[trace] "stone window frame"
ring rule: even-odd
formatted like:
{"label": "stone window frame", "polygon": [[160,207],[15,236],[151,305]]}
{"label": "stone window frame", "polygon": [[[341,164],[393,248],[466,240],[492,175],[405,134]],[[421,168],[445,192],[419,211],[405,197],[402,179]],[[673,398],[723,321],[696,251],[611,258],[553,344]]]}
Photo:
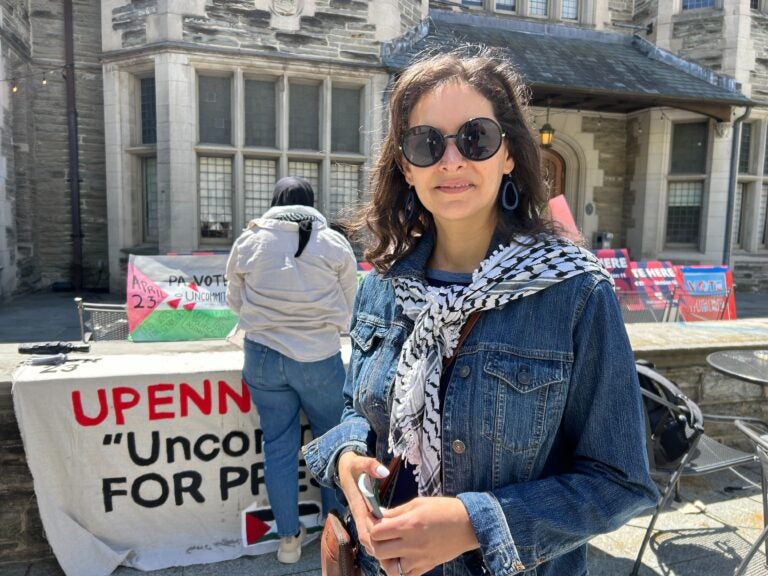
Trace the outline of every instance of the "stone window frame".
{"label": "stone window frame", "polygon": [[[735,254],[758,254],[762,256],[768,254],[768,116],[762,116],[757,109],[748,122],[751,126],[751,137],[749,173],[740,172],[737,177],[737,185],[742,189],[740,206],[734,206],[734,215],[732,245]],[[741,241],[737,243],[737,235],[741,228]]]}
{"label": "stone window frame", "polygon": [[[128,131],[129,144],[125,150],[130,159],[130,179],[133,191],[131,204],[134,235],[142,244],[154,244],[158,242],[157,230],[152,234],[146,220],[146,216],[150,209],[147,200],[148,191],[145,186],[147,179],[146,169],[150,159],[155,159],[155,182],[157,182],[157,143],[144,143],[142,136],[142,104],[141,83],[143,79],[155,77],[154,67],[145,64],[126,70],[131,79],[129,87],[129,98],[131,102]],[[157,109],[154,116],[157,123]],[[157,213],[157,205],[154,212]]]}
{"label": "stone window frame", "polygon": [[[314,185],[316,198],[315,207],[332,220],[329,212],[334,183],[339,181],[334,170],[337,166],[359,166],[358,200],[364,195],[366,187],[363,175],[368,158],[364,151],[370,150],[372,129],[370,117],[371,79],[369,75],[344,74],[336,70],[321,73],[293,70],[288,67],[251,68],[246,65],[234,66],[224,70],[199,64],[195,66],[196,75],[232,75],[232,145],[200,144],[198,136],[195,150],[197,161],[197,183],[196,197],[198,215],[196,224],[198,245],[202,248],[228,245],[236,239],[238,231],[252,215],[246,214],[246,160],[267,160],[276,162],[276,180],[291,173],[290,166],[312,163],[319,164],[319,176]],[[204,157],[230,158],[232,163],[232,192],[231,237],[221,238],[204,237],[201,232],[200,197],[200,159]],[[244,143],[245,121],[244,100],[246,79],[274,79],[277,87],[277,139],[275,148],[248,146]],[[315,83],[320,86],[321,150],[292,150],[288,149],[289,119],[289,90],[291,83]],[[334,87],[360,88],[360,110],[361,114],[360,153],[331,151],[331,125],[332,92]],[[195,94],[195,106],[200,101]]]}

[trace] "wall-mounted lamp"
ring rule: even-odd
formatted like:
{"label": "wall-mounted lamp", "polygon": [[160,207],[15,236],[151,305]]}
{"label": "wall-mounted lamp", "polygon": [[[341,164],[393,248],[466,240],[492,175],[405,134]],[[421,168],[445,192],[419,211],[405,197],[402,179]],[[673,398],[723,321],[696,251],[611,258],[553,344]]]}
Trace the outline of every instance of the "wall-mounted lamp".
{"label": "wall-mounted lamp", "polygon": [[540,145],[545,148],[551,147],[555,130],[549,123],[549,116],[550,108],[548,102],[547,109],[547,115],[546,122],[539,131],[540,133]]}

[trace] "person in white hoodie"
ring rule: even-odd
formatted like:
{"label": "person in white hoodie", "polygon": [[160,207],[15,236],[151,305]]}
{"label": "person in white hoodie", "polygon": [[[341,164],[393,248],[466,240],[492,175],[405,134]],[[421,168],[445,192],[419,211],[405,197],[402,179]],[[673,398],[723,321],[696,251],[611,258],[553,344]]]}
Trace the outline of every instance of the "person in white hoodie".
{"label": "person in white hoodie", "polygon": [[[340,332],[347,330],[357,286],[357,263],[352,248],[343,236],[329,227],[323,215],[313,207],[314,193],[310,184],[301,178],[287,177],[278,181],[274,190],[272,206],[263,216],[252,221],[233,245],[227,264],[227,304],[239,317],[238,328],[245,332],[243,376],[259,414],[264,439],[265,481],[280,540],[277,558],[282,564],[299,561],[306,530],[299,520],[298,499],[298,455],[301,443],[299,410],[303,408],[315,438],[339,423],[344,403],[342,393],[345,373],[340,351]],[[324,516],[332,507],[340,507],[332,490],[324,487],[321,491]]]}

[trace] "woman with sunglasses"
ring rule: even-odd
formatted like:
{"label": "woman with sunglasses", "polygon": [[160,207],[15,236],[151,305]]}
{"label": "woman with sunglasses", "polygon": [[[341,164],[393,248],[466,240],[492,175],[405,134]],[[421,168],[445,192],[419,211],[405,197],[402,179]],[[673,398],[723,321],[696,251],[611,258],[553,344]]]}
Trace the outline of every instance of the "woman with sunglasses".
{"label": "woman with sunglasses", "polygon": [[[324,485],[338,484],[346,497],[360,543],[357,558],[364,574],[374,576],[380,568],[390,576],[536,573],[540,576],[586,574],[586,542],[596,534],[616,529],[640,511],[655,505],[657,492],[648,474],[643,414],[633,357],[609,276],[589,252],[560,237],[545,215],[546,195],[540,175],[538,148],[526,118],[526,88],[508,63],[497,53],[480,50],[475,56],[440,55],[417,62],[401,74],[391,92],[389,129],[371,177],[371,198],[358,224],[370,232],[373,242],[365,254],[375,268],[358,292],[351,325],[352,354],[344,390],[346,404],[341,424],[303,448],[309,469]],[[394,470],[393,491],[384,497],[382,520],[369,512],[356,480],[363,473],[382,479],[395,456],[404,462]],[[476,320],[450,365],[443,362],[455,353],[463,326]]]}

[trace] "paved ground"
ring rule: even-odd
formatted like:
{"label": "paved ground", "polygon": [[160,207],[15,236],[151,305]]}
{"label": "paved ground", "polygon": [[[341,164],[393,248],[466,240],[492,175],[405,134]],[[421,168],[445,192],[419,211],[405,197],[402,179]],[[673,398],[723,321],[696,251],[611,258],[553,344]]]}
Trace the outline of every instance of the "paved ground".
{"label": "paved ground", "polygon": [[[641,575],[691,576],[731,574],[761,529],[763,516],[759,490],[754,488],[730,493],[725,488],[746,485],[745,481],[729,471],[684,482],[682,489],[683,501],[661,517],[657,525],[658,530],[645,556]],[[63,340],[74,341],[79,339],[79,323],[71,293],[42,293],[26,296],[0,306],[0,351],[12,362],[19,361],[15,351],[16,343]],[[306,547],[301,561],[294,565],[280,565],[272,554],[214,564],[174,568],[146,573],[127,568],[118,568],[111,576],[137,576],[144,574],[155,576],[279,576],[293,574],[320,575],[318,543],[314,542]],[[643,515],[633,520],[615,532],[595,538],[590,545],[589,571],[594,576],[613,576],[629,573],[651,515]],[[49,558],[35,562],[0,565],[0,576],[63,576],[55,559]],[[768,317],[768,294],[737,294],[738,318]],[[191,351],[196,343],[152,345],[151,351]],[[752,575],[768,575],[762,553],[753,561],[748,573]],[[752,466],[740,471],[752,482],[759,482],[759,468]],[[87,300],[114,301],[108,294],[85,295]],[[100,348],[99,353],[108,353],[109,348]],[[216,345],[208,341],[206,349]]]}
{"label": "paved ground", "polygon": [[[724,472],[685,482],[682,487],[682,501],[660,516],[655,534],[645,555],[641,576],[659,575],[672,576],[721,576],[731,574],[760,532],[762,524],[760,490],[753,488],[729,494],[725,488],[748,486],[741,478],[730,472]],[[172,568],[145,573],[129,568],[118,568],[111,576],[274,576],[295,575],[320,576],[318,544],[316,540],[305,548],[301,561],[294,565],[280,565],[272,554],[245,558],[214,564]],[[589,573],[593,576],[616,576],[629,574],[651,515],[643,515],[633,520],[615,532],[594,538],[589,548]],[[0,576],[65,576],[53,558],[33,563],[0,565]],[[764,561],[765,556],[761,552],[751,563],[747,573],[752,576],[768,574]],[[739,471],[753,482],[759,482],[759,468],[752,466]]]}

